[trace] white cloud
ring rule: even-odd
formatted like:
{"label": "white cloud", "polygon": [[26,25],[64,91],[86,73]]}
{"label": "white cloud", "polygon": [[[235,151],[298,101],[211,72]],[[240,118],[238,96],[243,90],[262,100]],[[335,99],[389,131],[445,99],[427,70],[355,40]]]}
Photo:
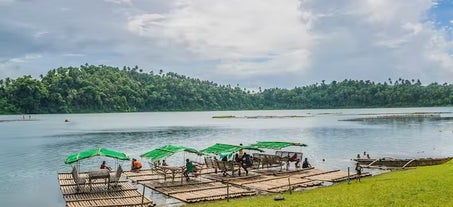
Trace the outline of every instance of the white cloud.
{"label": "white cloud", "polygon": [[8,64],[8,62],[11,63],[20,63],[27,62],[31,60],[37,59],[42,57],[42,55],[38,54],[28,54],[22,57],[14,58],[13,58],[7,61]]}
{"label": "white cloud", "polygon": [[131,4],[131,1],[133,0],[104,0],[105,2],[119,4]]}
{"label": "white cloud", "polygon": [[20,70],[20,66],[23,64],[27,64],[43,57],[41,54],[26,54],[26,55],[19,57],[12,58],[3,62],[0,62],[0,76],[11,77],[16,78],[13,76],[17,76],[17,74],[13,74],[16,72]]}
{"label": "white cloud", "polygon": [[129,30],[138,35],[158,41],[162,47],[175,44],[197,55],[200,60],[217,61],[210,73],[237,76],[268,75],[286,73],[293,78],[317,79],[340,79],[349,78],[385,80],[389,77],[407,77],[414,74],[425,75],[428,68],[444,68],[435,72],[445,71],[451,61],[451,57],[443,44],[449,41],[433,43],[431,37],[446,38],[434,28],[433,23],[426,21],[426,12],[436,3],[430,0],[414,0],[409,4],[403,0],[369,0],[361,1],[339,0],[333,2],[329,0],[295,0],[282,2],[278,0],[266,1],[255,0],[251,1],[189,0],[181,0],[174,3],[168,13],[146,13],[130,17],[128,25]]}
{"label": "white cloud", "polygon": [[72,53],[65,53],[67,54],[63,54],[63,56],[70,57],[84,57],[85,55],[86,54]]}
{"label": "white cloud", "polygon": [[[301,70],[309,65],[308,58],[313,41],[312,37],[308,32],[310,28],[310,18],[299,9],[299,1],[294,0],[283,3],[279,0],[263,1],[259,0],[247,1],[234,0],[232,1],[208,0],[198,1],[178,1],[175,8],[166,14],[145,14],[132,17],[129,23],[129,30],[141,36],[159,39],[164,42],[175,42],[196,54],[202,60],[219,60],[218,72],[230,74],[240,72],[251,76],[257,73],[268,73],[276,70],[287,71]],[[264,59],[265,61],[257,61]]]}

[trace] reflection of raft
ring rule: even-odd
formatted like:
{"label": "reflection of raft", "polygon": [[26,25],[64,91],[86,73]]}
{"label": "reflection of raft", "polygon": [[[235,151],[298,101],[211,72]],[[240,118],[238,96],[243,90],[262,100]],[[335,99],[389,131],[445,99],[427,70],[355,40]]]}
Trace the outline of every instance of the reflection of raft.
{"label": "reflection of raft", "polygon": [[371,159],[363,158],[355,159],[353,160],[357,162],[361,165],[365,167],[385,166],[388,167],[402,167],[400,168],[408,167],[425,166],[442,164],[452,159],[453,157],[441,158],[427,158],[405,159],[397,159],[386,157],[385,158],[375,159]]}

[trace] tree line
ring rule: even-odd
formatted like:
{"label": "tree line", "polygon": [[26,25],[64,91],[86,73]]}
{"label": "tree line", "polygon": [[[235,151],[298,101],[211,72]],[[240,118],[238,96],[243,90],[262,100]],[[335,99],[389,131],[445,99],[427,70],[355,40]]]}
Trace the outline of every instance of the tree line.
{"label": "tree line", "polygon": [[359,80],[348,80],[316,83],[311,85],[298,87],[291,89],[273,88],[255,92],[236,86],[218,84],[210,81],[193,78],[171,72],[165,73],[161,70],[155,75],[153,71],[146,73],[137,66],[119,68],[102,65],[97,66],[85,64],[79,67],[62,67],[48,71],[46,75],[41,75],[39,79],[35,79],[28,75],[15,79],[7,78],[0,81],[0,114],[66,113],[119,112],[170,111],[232,110],[285,109],[358,108],[381,107],[413,107],[448,106],[453,104],[453,85],[433,83],[424,86],[419,80],[407,80],[401,79],[381,83]]}

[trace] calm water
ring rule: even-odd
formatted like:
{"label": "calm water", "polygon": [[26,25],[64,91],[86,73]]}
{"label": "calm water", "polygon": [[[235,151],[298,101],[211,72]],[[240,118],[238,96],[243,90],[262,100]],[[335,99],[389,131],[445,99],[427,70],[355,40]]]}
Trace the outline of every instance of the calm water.
{"label": "calm water", "polygon": [[[250,144],[257,141],[276,140],[300,142],[308,144],[306,148],[286,148],[285,150],[302,151],[314,167],[328,170],[333,169],[345,170],[353,165],[351,159],[358,153],[368,152],[373,157],[387,156],[404,158],[421,157],[438,157],[453,156],[453,120],[384,121],[374,122],[361,122],[339,121],[344,119],[368,116],[381,113],[446,112],[442,117],[452,117],[453,108],[413,108],[409,109],[370,109],[334,110],[257,111],[189,112],[154,113],[81,114],[61,115],[33,115],[30,121],[22,121],[0,122],[0,206],[65,206],[57,181],[57,172],[70,172],[72,166],[63,164],[69,154],[96,147],[105,147],[126,153],[133,157],[137,157],[143,153],[166,144],[182,145],[202,149],[218,142],[234,144]],[[211,119],[217,115],[254,116],[277,115],[292,115],[307,116],[300,118],[252,119]],[[98,168],[101,161],[106,160],[112,167],[116,161],[110,158],[96,157],[84,160],[80,164],[82,171]],[[181,165],[185,156],[201,161],[203,159],[180,153],[168,159],[169,164]],[[0,120],[21,120],[22,116],[0,116]],[[130,167],[130,162],[120,162],[126,169]],[[69,119],[68,123],[63,121]]]}

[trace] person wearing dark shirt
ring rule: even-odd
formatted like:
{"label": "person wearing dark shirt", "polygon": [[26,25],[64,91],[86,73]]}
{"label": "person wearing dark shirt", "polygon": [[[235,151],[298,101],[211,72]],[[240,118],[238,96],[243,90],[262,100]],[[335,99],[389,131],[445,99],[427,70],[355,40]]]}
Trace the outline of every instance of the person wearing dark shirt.
{"label": "person wearing dark shirt", "polygon": [[310,168],[311,167],[310,163],[309,163],[307,158],[306,157],[302,164],[302,168]]}
{"label": "person wearing dark shirt", "polygon": [[355,169],[356,171],[357,177],[357,181],[361,182],[360,181],[362,172],[362,168],[358,162],[357,161]]}

